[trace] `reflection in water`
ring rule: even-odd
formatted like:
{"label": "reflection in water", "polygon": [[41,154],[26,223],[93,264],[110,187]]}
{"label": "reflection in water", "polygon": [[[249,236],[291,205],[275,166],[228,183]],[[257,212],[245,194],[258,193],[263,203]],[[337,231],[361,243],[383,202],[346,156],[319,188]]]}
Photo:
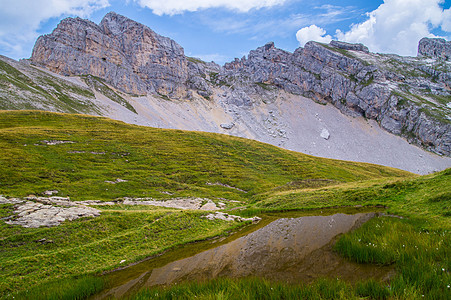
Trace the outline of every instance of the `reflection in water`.
{"label": "reflection in water", "polygon": [[111,289],[102,295],[119,297],[133,290],[156,285],[163,285],[190,280],[202,280],[225,276],[230,277],[241,277],[252,276],[287,282],[308,282],[319,277],[336,277],[353,282],[371,277],[378,279],[384,279],[390,272],[392,268],[358,264],[347,261],[331,251],[331,242],[337,235],[345,233],[374,217],[375,213],[361,214],[351,215],[337,214],[330,216],[313,216],[297,218],[287,218],[279,219],[262,228],[229,243],[210,250],[205,251],[190,257],[172,262],[160,267],[146,271],[136,278],[126,283]]}

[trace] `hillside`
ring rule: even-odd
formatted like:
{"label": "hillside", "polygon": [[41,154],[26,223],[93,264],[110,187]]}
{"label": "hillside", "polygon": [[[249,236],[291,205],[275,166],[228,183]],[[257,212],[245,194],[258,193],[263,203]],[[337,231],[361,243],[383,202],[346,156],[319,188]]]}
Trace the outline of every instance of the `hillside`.
{"label": "hillside", "polygon": [[[169,192],[173,197],[184,196],[209,197],[232,197],[236,200],[244,200],[254,195],[294,181],[311,180],[326,180],[332,184],[379,177],[406,176],[407,172],[381,166],[324,159],[293,152],[258,142],[224,135],[159,129],[131,125],[98,117],[27,111],[1,111],[0,123],[2,164],[0,193],[15,196],[38,195],[47,190],[58,190],[60,195],[79,200],[96,199],[114,199],[118,197],[150,197],[165,198]],[[206,184],[207,182],[214,183],[218,182],[238,189]],[[106,183],[118,179],[126,181],[116,184]]]}
{"label": "hillside", "polygon": [[[451,299],[451,263],[451,41],[425,38],[420,41],[417,58],[369,52],[366,46],[335,41],[328,44],[310,42],[292,53],[277,48],[272,42],[249,52],[249,55],[221,66],[185,55],[183,47],[139,23],[111,11],[98,24],[79,18],[65,18],[52,33],[38,37],[30,59],[16,61],[0,55],[0,299],[85,299],[100,292],[122,297],[130,292],[133,299],[268,299]],[[195,267],[201,259],[207,266],[220,265],[216,272],[206,267],[206,282],[183,282],[193,273],[186,262],[171,264],[207,249],[213,250],[192,260]],[[274,282],[251,271],[254,263],[265,273],[303,273],[303,282]],[[163,284],[171,283],[164,278],[180,276],[181,284],[140,290],[155,271]],[[233,265],[245,267],[254,278],[234,277]],[[316,261],[331,268],[325,279],[312,265]],[[267,269],[261,258],[274,251],[274,269]],[[229,241],[253,234],[249,240],[230,245]],[[286,244],[289,234],[306,243]],[[210,254],[228,256],[227,263],[220,263]],[[254,234],[261,229],[267,240],[254,248],[262,239]],[[339,276],[338,263],[344,275],[354,275],[354,281]],[[380,276],[370,275],[369,268],[381,270]],[[237,252],[254,259],[246,263]],[[306,257],[297,255],[307,249],[313,250]],[[217,246],[228,245],[233,251],[220,250]],[[279,263],[281,255],[295,259]],[[346,226],[340,225],[340,219],[348,219]]]}
{"label": "hillside", "polygon": [[[375,121],[343,114],[331,105],[318,104],[311,100],[282,91],[262,89],[264,98],[255,97],[252,106],[237,106],[236,101],[230,101],[222,97],[213,97],[210,101],[201,96],[191,100],[170,100],[158,95],[149,94],[145,96],[130,95],[120,91],[99,78],[92,76],[62,76],[31,65],[26,61],[19,62],[0,56],[0,108],[12,110],[34,109],[59,112],[78,113],[104,116],[134,124],[156,127],[223,133],[261,141],[285,148],[317,156],[347,160],[375,163],[398,168],[421,174],[443,169],[451,166],[451,158],[436,155],[412,145],[403,139],[393,135],[382,129]],[[223,95],[229,88],[225,86],[214,88],[216,94]],[[328,136],[321,136],[324,131]]]}
{"label": "hillside", "polygon": [[316,156],[373,163],[399,168],[419,174],[434,172],[451,166],[450,151],[450,65],[448,55],[451,43],[438,39],[424,39],[420,41],[418,57],[403,57],[395,55],[370,53],[365,46],[334,41],[327,45],[311,42],[291,53],[277,48],[271,43],[250,52],[248,56],[221,66],[185,56],[183,48],[171,39],[160,35],[143,25],[111,11],[99,24],[78,18],[65,18],[51,34],[41,36],[36,42],[31,59],[17,62],[5,57],[0,57],[0,109],[37,109],[50,111],[101,115],[135,124],[157,127],[222,133],[249,138]]}
{"label": "hillside", "polygon": [[[418,235],[417,225],[432,234],[417,236],[399,236],[390,247],[400,247],[406,237],[424,242],[428,249],[440,249],[439,255],[432,260],[443,265],[449,239],[441,234],[449,229],[449,170],[436,174],[420,177],[403,171],[376,165],[319,158],[278,148],[268,144],[225,135],[143,127],[92,116],[32,111],[2,111],[0,119],[0,146],[1,152],[0,188],[1,240],[0,296],[7,298],[14,295],[20,298],[39,298],[54,292],[76,295],[88,295],[102,288],[101,280],[96,275],[185,244],[224,235],[249,223],[205,218],[207,211],[200,209],[162,208],[146,202],[151,198],[162,203],[177,199],[200,199],[202,204],[212,202],[227,212],[244,216],[253,216],[258,213],[305,209],[347,207],[359,210],[361,206],[386,206],[386,211],[409,217],[408,221],[379,218],[374,222],[384,224],[377,239],[385,239],[387,235],[392,235],[391,226],[397,226],[398,230]],[[50,204],[61,211],[67,204],[78,206],[82,204],[98,211],[96,217],[86,217],[38,228],[25,228],[13,222],[21,217],[15,212],[22,202],[26,201],[29,210],[33,202],[42,209]],[[434,280],[439,284],[434,293],[440,292],[449,273],[440,273]],[[404,285],[415,286],[415,293],[427,288],[408,281]],[[421,258],[421,264],[429,266],[430,258]],[[408,298],[410,294],[393,290],[397,294]],[[88,202],[81,200],[101,200]]]}

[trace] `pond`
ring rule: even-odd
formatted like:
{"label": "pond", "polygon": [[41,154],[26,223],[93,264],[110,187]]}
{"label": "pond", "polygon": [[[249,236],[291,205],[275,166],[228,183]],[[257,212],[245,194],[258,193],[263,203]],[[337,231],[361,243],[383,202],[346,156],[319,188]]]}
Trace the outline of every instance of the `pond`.
{"label": "pond", "polygon": [[[363,279],[373,278],[377,280],[387,280],[394,272],[392,267],[367,264],[359,264],[348,261],[331,250],[336,237],[358,227],[378,214],[373,212],[369,213],[346,214],[340,213],[324,216],[284,217],[280,215],[266,216],[266,222],[248,229],[235,239],[229,238],[216,247],[200,252],[202,247],[198,248],[191,245],[118,271],[109,274],[110,288],[94,298],[97,299],[125,296],[144,288],[159,285],[166,285],[189,281],[197,281],[221,277],[241,278],[250,276],[291,283],[308,283],[320,277],[337,278],[353,283]],[[213,245],[210,240],[208,244]]]}

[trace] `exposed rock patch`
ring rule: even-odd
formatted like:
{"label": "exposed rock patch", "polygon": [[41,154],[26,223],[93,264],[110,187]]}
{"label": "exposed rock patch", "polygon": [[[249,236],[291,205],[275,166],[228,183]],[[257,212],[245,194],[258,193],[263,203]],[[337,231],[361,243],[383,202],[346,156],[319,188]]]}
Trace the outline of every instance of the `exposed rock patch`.
{"label": "exposed rock patch", "polygon": [[33,199],[34,201],[0,197],[0,204],[14,204],[15,206],[14,215],[5,220],[5,224],[18,225],[28,228],[37,228],[43,226],[48,227],[57,226],[67,220],[71,221],[79,218],[88,217],[95,217],[100,215],[100,211],[96,209],[73,203],[67,198],[56,197],[44,198],[29,197],[28,199]]}
{"label": "exposed rock patch", "polygon": [[233,189],[240,191],[244,193],[247,193],[247,191],[241,189],[236,187],[230,186],[230,185],[219,182],[212,183],[210,182],[206,182],[206,185],[215,186],[220,186],[228,188]]}
{"label": "exposed rock patch", "polygon": [[220,204],[219,208],[211,199],[203,198],[176,198],[168,200],[155,200],[151,198],[125,198],[122,203],[124,205],[148,205],[164,207],[180,209],[206,210],[218,210],[223,208]]}
{"label": "exposed rock patch", "polygon": [[128,182],[128,180],[120,179],[122,178],[117,178],[116,180],[112,181],[105,181],[105,183],[115,184],[124,182]]}
{"label": "exposed rock patch", "polygon": [[76,143],[72,141],[67,141],[51,140],[44,140],[40,142],[43,144],[48,145],[53,145],[66,144],[70,143],[68,144]]}
{"label": "exposed rock patch", "polygon": [[234,215],[230,215],[226,213],[221,212],[217,212],[215,213],[209,214],[204,217],[210,220],[212,220],[216,219],[228,221],[239,221],[237,222],[251,221],[252,223],[256,223],[260,221],[262,219],[261,218],[254,216],[256,217],[249,218],[245,218],[238,216]]}

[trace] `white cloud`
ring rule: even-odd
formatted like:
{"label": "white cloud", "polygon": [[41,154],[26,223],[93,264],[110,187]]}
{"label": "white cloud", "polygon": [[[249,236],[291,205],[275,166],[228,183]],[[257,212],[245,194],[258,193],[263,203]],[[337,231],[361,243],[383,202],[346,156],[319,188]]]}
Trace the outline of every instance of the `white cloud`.
{"label": "white cloud", "polygon": [[418,41],[424,37],[433,37],[431,29],[440,27],[444,32],[451,32],[451,9],[443,10],[440,6],[444,0],[386,0],[377,9],[371,12],[367,13],[368,19],[361,23],[352,25],[349,31],[345,32],[337,30],[336,35],[337,39],[349,42],[362,43],[369,47],[370,51],[416,56]]}
{"label": "white cloud", "polygon": [[312,25],[308,27],[305,27],[297,31],[296,36],[297,39],[302,47],[309,41],[315,41],[325,43],[329,43],[332,39],[331,35],[326,35],[326,31],[322,28],[319,27],[315,25]]}
{"label": "white cloud", "polygon": [[33,43],[38,35],[37,31],[40,27],[42,23],[51,18],[58,17],[65,15],[76,15],[82,17],[87,17],[95,11],[109,6],[109,0],[16,0],[11,1],[1,1],[0,6],[0,47],[8,54],[14,57],[20,57],[26,54],[23,45]]}
{"label": "white cloud", "polygon": [[180,14],[186,11],[192,12],[204,9],[222,7],[227,9],[234,10],[241,12],[247,12],[253,9],[259,9],[283,4],[288,0],[188,0],[190,1],[184,0],[135,0],[140,6],[150,8],[152,12],[158,15],[168,14],[169,15]]}

